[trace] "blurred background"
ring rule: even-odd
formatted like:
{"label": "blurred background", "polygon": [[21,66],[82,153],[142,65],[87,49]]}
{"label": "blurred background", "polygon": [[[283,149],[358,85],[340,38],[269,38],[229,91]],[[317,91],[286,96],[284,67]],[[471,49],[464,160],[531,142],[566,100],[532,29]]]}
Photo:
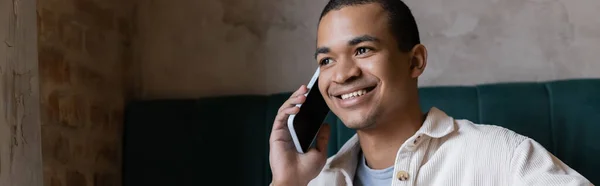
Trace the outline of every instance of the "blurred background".
{"label": "blurred background", "polygon": [[[266,95],[291,91],[308,81],[317,66],[313,57],[315,46],[317,22],[325,0],[62,0],[0,0],[0,102],[3,106],[0,110],[0,185],[122,185],[124,109],[130,101],[162,99],[193,99],[205,97],[237,95]],[[420,86],[472,85],[505,82],[534,82],[575,78],[600,78],[600,0],[405,0],[415,15],[423,42],[429,52],[428,66],[420,80]]]}

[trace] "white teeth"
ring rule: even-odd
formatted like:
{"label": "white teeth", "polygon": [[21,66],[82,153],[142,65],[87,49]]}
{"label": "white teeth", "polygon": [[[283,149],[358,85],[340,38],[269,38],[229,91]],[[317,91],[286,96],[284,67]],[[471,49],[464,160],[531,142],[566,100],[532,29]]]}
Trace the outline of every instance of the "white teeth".
{"label": "white teeth", "polygon": [[347,99],[355,97],[361,96],[365,94],[366,94],[367,91],[365,90],[359,90],[354,92],[341,95],[342,100],[343,99]]}

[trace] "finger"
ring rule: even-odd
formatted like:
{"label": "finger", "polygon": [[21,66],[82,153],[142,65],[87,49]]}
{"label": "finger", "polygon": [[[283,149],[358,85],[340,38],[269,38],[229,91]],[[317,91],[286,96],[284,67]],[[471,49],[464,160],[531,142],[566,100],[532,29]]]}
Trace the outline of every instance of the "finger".
{"label": "finger", "polygon": [[285,108],[290,107],[290,103],[288,101],[293,98],[297,97],[301,95],[303,95],[308,91],[305,85],[301,85],[300,88],[295,91],[290,97],[290,99],[286,100],[286,103],[285,101],[283,105],[282,103],[282,107],[280,107],[279,111],[280,111]]}
{"label": "finger", "polygon": [[297,104],[301,104],[305,102],[306,98],[306,96],[302,95],[298,95],[300,96],[297,96],[293,98],[291,98],[286,101],[286,105],[292,106],[296,106]]}
{"label": "finger", "polygon": [[299,95],[304,94],[308,91],[306,86],[305,85],[301,85],[291,96],[292,97],[298,96]]}
{"label": "finger", "polygon": [[284,102],[281,106],[277,112],[282,112],[280,111],[286,108],[294,106],[292,104],[294,103],[290,103],[290,100],[297,97],[300,97],[300,95],[304,95],[308,91],[306,87],[307,86],[301,85],[300,88],[293,93],[292,94],[289,99]]}
{"label": "finger", "polygon": [[276,129],[271,132],[270,139],[270,143],[279,142],[277,141],[283,142],[287,142],[291,141],[291,137],[286,127],[278,129]]}
{"label": "finger", "polygon": [[281,113],[276,116],[275,121],[273,125],[271,137],[271,142],[279,140],[288,141],[290,140],[290,135],[287,126],[287,120],[290,114],[297,114],[299,111],[299,107],[289,107],[291,108],[284,109]]}
{"label": "finger", "polygon": [[278,113],[279,113],[285,109],[288,108],[296,106],[297,104],[301,104],[305,102],[306,98],[307,97],[303,95],[299,95],[295,97],[293,97],[285,101],[282,105],[278,111]]}
{"label": "finger", "polygon": [[329,141],[330,135],[330,125],[328,124],[323,124],[322,128],[319,131],[318,137],[317,139],[316,150],[322,154],[322,155],[326,155],[327,151],[327,146]]}
{"label": "finger", "polygon": [[[285,109],[280,113],[276,116],[275,121],[276,125],[281,124],[279,123],[285,124],[287,119],[289,118],[289,115],[296,114],[299,112],[300,108],[298,107],[290,107]],[[281,126],[277,126],[277,128],[281,128]]]}
{"label": "finger", "polygon": [[275,122],[273,128],[271,132],[270,139],[270,143],[272,143],[278,141],[290,141],[291,139],[291,137],[288,129],[286,123],[288,122]]}

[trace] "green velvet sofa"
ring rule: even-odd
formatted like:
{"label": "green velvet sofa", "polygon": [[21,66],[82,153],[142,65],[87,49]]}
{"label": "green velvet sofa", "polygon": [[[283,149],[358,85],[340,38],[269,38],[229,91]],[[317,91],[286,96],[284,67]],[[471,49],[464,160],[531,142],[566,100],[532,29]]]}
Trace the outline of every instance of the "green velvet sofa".
{"label": "green velvet sofa", "polygon": [[[271,95],[243,95],[181,100],[151,100],[132,102],[126,108],[124,131],[123,160],[123,181],[125,186],[140,185],[167,185],[171,186],[204,185],[268,185],[271,179],[268,155],[269,148],[268,140],[273,120],[277,110],[290,94],[290,92]],[[476,123],[499,125],[535,139],[551,152],[595,184],[600,184],[600,79],[570,79],[544,82],[508,83],[488,84],[473,86],[448,86],[420,88],[420,100],[424,112],[434,105],[457,119],[468,119]],[[332,138],[329,145],[329,155],[333,154],[356,132],[345,127],[331,112],[326,121],[332,125]]]}

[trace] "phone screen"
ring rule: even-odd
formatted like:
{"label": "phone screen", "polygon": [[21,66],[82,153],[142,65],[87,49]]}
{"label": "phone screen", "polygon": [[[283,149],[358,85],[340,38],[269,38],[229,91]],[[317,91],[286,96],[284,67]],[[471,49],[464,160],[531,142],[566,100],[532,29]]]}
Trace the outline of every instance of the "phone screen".
{"label": "phone screen", "polygon": [[300,111],[296,115],[294,119],[294,128],[299,142],[303,151],[307,152],[311,144],[315,138],[322,124],[330,110],[325,101],[319,90],[318,85],[315,83],[309,91],[305,101],[301,106]]}

